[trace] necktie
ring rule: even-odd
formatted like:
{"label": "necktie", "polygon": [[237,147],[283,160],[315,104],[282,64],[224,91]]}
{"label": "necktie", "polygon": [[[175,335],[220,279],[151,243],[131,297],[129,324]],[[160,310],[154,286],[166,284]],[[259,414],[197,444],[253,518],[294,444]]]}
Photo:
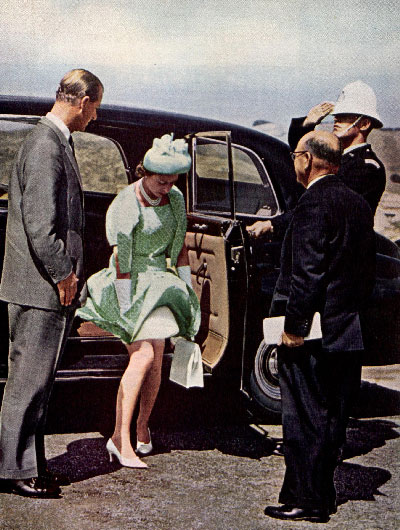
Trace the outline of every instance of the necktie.
{"label": "necktie", "polygon": [[68,140],[71,147],[72,152],[75,158],[75,156],[74,142],[72,136],[73,135],[70,135],[69,140]]}

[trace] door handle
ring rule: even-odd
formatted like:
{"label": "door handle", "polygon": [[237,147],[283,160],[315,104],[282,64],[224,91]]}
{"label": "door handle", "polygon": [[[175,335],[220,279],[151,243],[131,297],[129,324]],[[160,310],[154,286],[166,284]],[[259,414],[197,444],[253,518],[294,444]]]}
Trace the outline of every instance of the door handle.
{"label": "door handle", "polygon": [[244,247],[242,246],[231,247],[231,258],[233,263],[235,264],[239,264],[241,257],[244,251]]}
{"label": "door handle", "polygon": [[200,285],[199,278],[201,273],[204,272],[203,277],[202,275],[203,280],[205,278],[205,274],[207,270],[207,262],[203,262],[199,267],[196,273],[196,282],[199,286]]}
{"label": "door handle", "polygon": [[206,231],[208,229],[208,225],[206,224],[200,224],[196,223],[192,225],[193,229],[201,231]]}

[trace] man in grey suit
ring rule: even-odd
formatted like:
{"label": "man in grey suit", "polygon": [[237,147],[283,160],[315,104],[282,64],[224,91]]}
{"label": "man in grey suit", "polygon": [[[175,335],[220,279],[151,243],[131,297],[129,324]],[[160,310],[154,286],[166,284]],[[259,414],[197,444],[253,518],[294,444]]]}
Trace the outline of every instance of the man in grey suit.
{"label": "man in grey suit", "polygon": [[8,303],[9,321],[9,373],[2,404],[0,426],[0,478],[7,479],[7,491],[30,497],[51,497],[60,495],[60,485],[69,483],[68,477],[50,472],[47,467],[44,445],[44,429],[49,398],[56,371],[72,322],[75,310],[85,297],[85,285],[83,259],[83,232],[84,220],[82,183],[74,154],[71,132],[84,131],[89,122],[94,119],[103,95],[103,86],[98,78],[86,70],[76,69],[67,73],[60,82],[52,110],[41,120],[22,145],[15,162],[9,185],[9,203],[4,264],[0,288],[0,298]]}

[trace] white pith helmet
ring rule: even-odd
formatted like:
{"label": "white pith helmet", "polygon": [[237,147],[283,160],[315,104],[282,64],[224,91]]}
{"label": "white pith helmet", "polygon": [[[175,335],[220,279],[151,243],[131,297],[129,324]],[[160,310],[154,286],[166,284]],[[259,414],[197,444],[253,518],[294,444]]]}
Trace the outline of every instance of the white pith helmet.
{"label": "white pith helmet", "polygon": [[377,103],[376,96],[372,88],[362,81],[359,80],[346,85],[343,89],[336,102],[332,115],[347,114],[361,115],[372,119],[372,125],[376,128],[381,128],[383,124],[377,112]]}

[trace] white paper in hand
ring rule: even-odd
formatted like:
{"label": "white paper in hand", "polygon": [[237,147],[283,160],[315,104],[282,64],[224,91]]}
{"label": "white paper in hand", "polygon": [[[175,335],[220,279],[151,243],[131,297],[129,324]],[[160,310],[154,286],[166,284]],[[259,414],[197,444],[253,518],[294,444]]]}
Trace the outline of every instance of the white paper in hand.
{"label": "white paper in hand", "polygon": [[[277,317],[271,317],[263,319],[263,328],[264,342],[268,345],[281,344],[281,337],[284,330],[284,326],[285,316],[279,316]],[[314,315],[309,335],[305,337],[305,340],[313,340],[322,338],[321,324],[320,319],[320,313],[316,312]]]}

